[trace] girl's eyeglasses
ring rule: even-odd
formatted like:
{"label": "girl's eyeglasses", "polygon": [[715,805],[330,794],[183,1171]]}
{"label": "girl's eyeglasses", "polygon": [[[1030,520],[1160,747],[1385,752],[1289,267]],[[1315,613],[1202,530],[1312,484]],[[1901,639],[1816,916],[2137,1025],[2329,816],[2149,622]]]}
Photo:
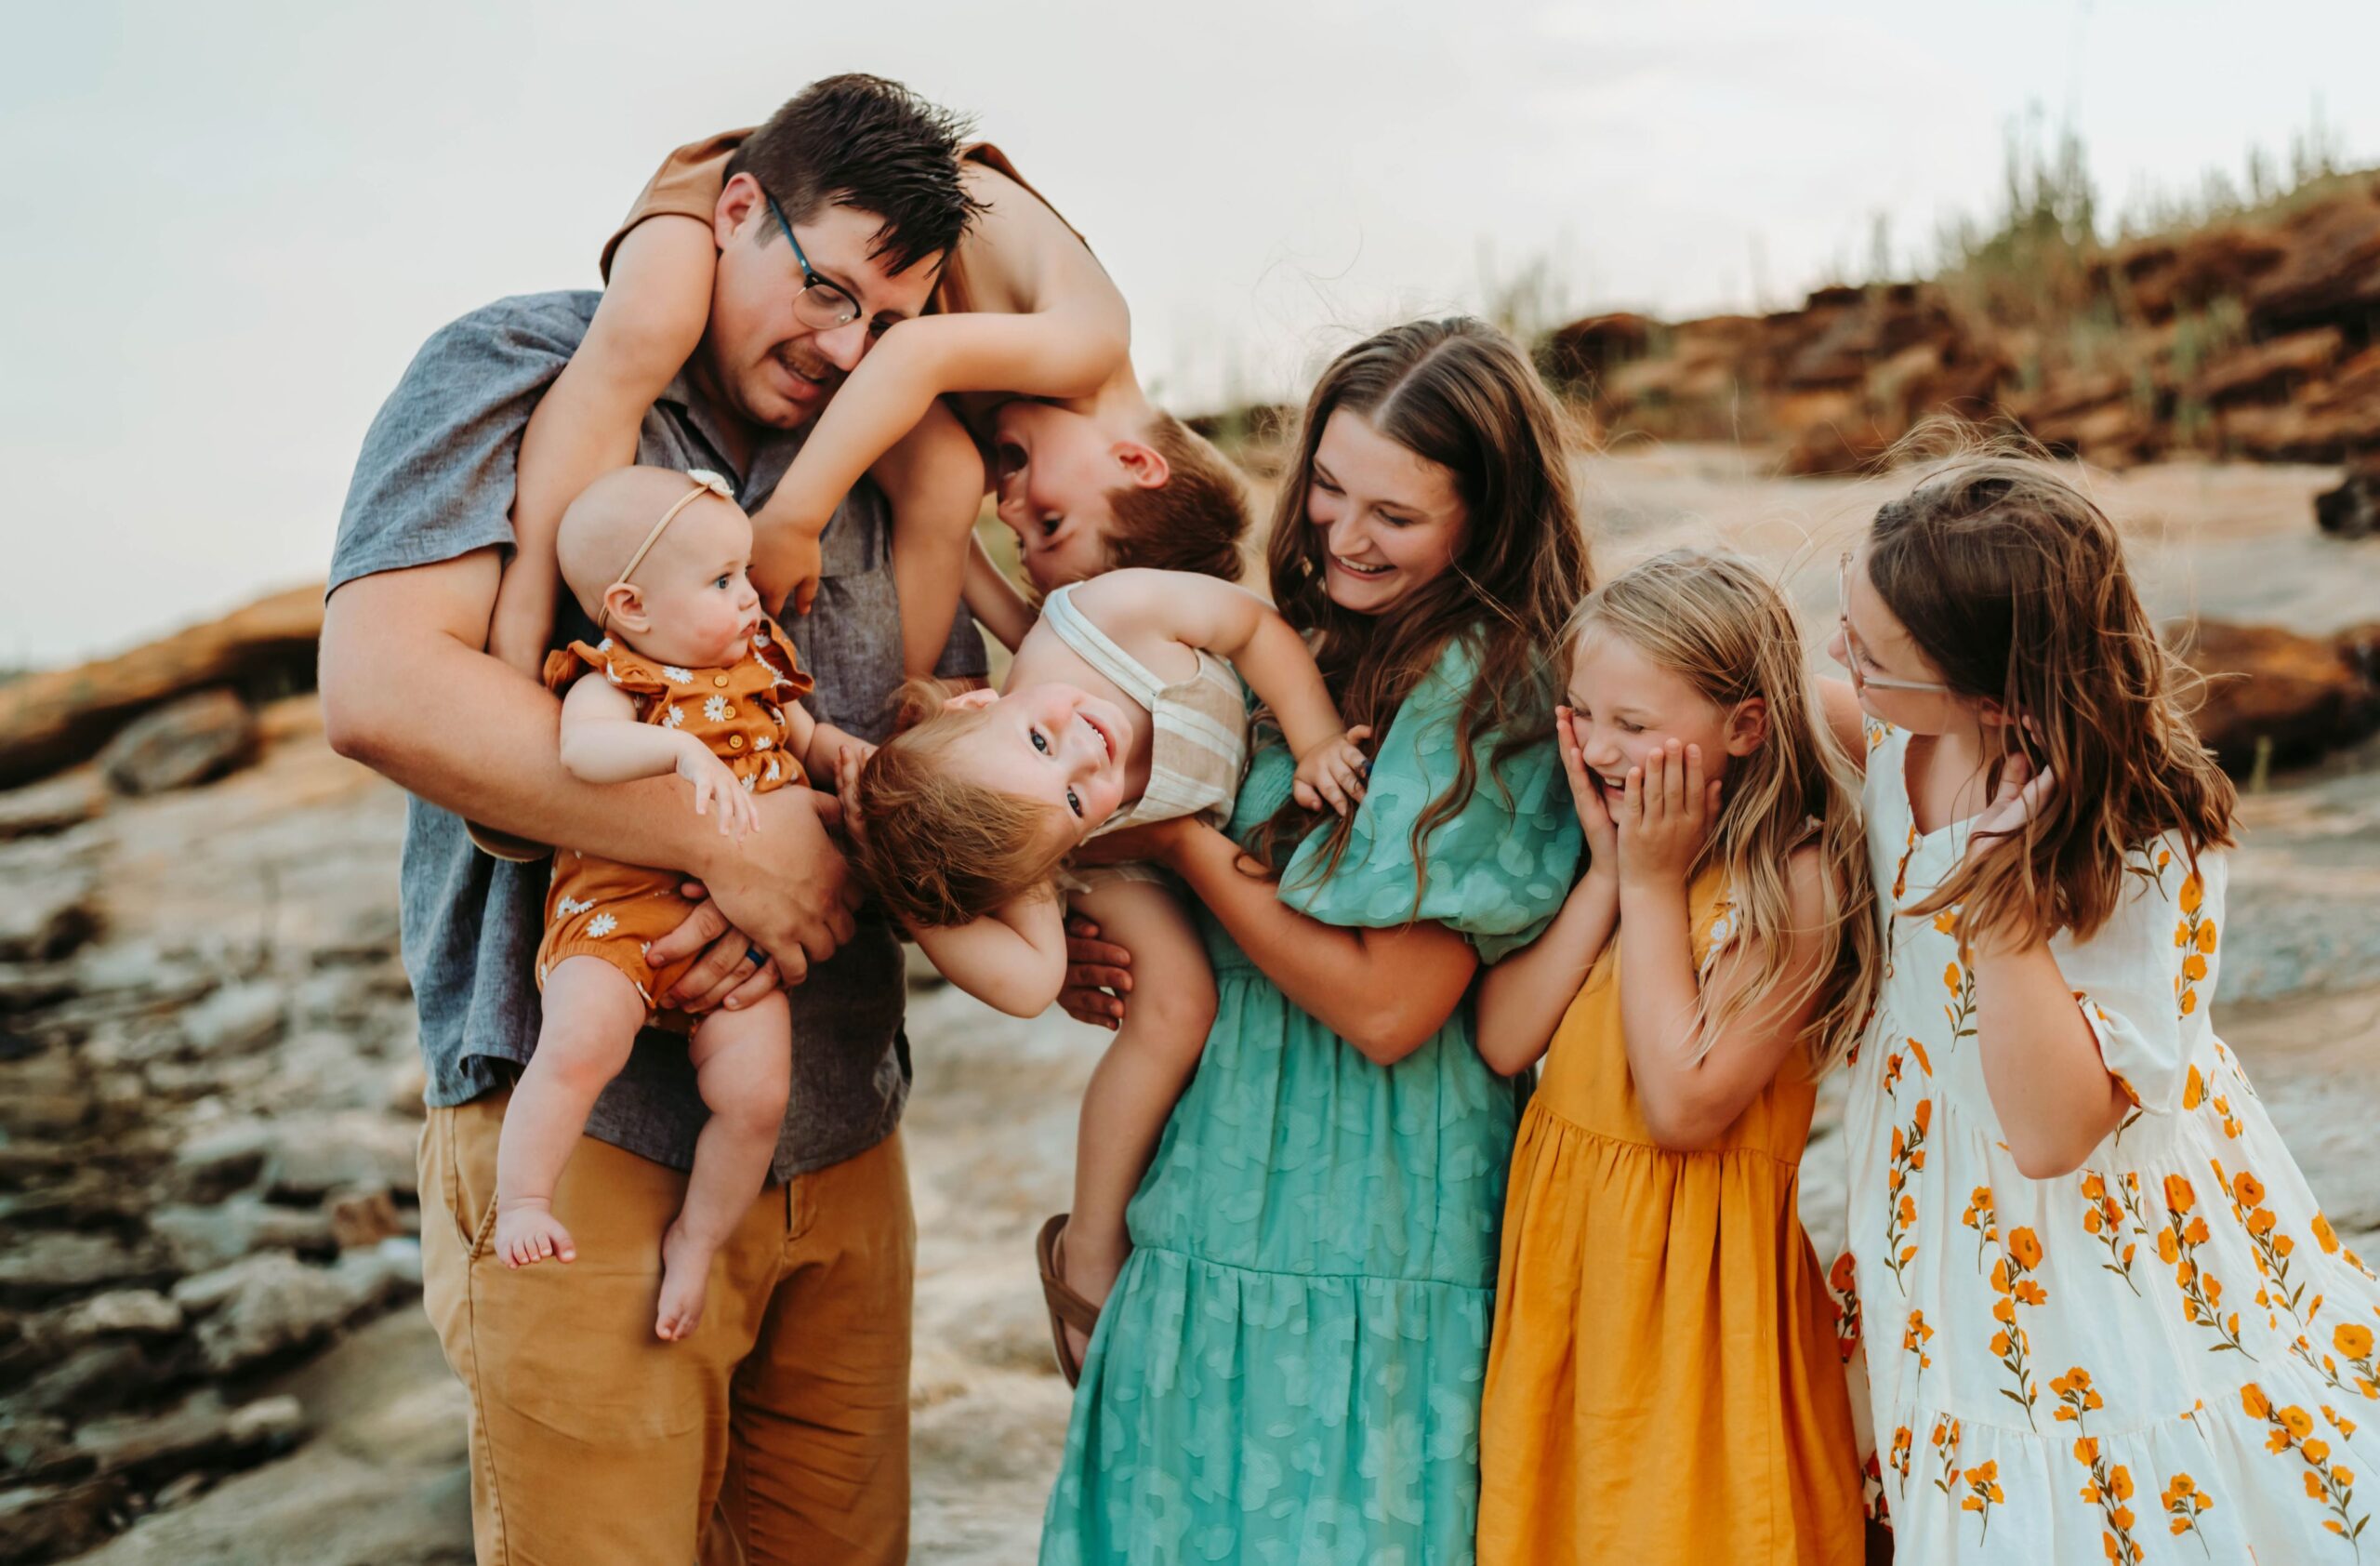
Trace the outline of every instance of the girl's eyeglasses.
{"label": "girl's eyeglasses", "polygon": [[1949,694],[1951,687],[1943,683],[1912,681],[1863,673],[1860,667],[1865,656],[1847,617],[1847,577],[1854,551],[1845,549],[1838,559],[1838,623],[1849,657],[1845,664],[1855,687],[1918,693]]}

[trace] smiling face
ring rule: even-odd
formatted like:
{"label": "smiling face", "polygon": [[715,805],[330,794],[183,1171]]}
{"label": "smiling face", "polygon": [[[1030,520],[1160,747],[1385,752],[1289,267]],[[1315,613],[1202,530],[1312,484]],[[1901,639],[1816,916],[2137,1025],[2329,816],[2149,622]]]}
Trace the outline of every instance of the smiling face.
{"label": "smiling face", "polygon": [[951,769],[981,787],[1050,806],[1078,843],[1110,818],[1125,801],[1125,755],[1131,733],[1126,715],[1116,707],[1071,685],[1044,683],[997,696],[980,691],[954,699],[952,707],[979,710],[979,721],[945,752]]}
{"label": "smiling face", "polygon": [[1374,616],[1385,613],[1448,571],[1464,541],[1469,514],[1450,471],[1382,434],[1361,415],[1344,407],[1332,411],[1316,445],[1305,505],[1307,520],[1318,534],[1327,592],[1333,603],[1354,613]]}
{"label": "smiling face", "polygon": [[1682,673],[1655,663],[1629,639],[1591,623],[1575,641],[1566,697],[1586,766],[1603,787],[1606,803],[1616,809],[1631,769],[1644,769],[1649,778],[1652,762],[1670,740],[1701,749],[1706,774],[1726,766],[1726,759],[1749,753],[1761,740],[1765,709],[1757,698],[1727,710],[1708,698]]}
{"label": "smiling face", "polygon": [[703,363],[713,391],[744,420],[768,428],[791,429],[812,420],[884,328],[922,312],[939,272],[940,257],[930,257],[895,274],[870,250],[883,220],[875,214],[827,203],[791,226],[817,277],[844,290],[861,307],[858,319],[830,330],[818,330],[795,313],[794,299],[805,285],[801,266],[752,176],[741,173],[728,182],[714,213],[714,235],[720,249]]}
{"label": "smiling face", "polygon": [[1001,405],[994,418],[994,448],[998,515],[1018,536],[1022,563],[1033,585],[1042,592],[1103,573],[1111,564],[1107,537],[1117,522],[1109,496],[1125,484],[1161,485],[1167,477],[1165,462],[1144,442],[1109,430],[1096,418],[1044,403],[1020,399]]}

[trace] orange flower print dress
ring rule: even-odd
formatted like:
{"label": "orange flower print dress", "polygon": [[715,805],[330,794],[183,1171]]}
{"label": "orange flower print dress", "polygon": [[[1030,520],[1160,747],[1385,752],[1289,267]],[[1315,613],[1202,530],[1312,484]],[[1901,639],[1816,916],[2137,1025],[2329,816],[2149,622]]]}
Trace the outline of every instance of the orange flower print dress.
{"label": "orange flower print dress", "polygon": [[2050,945],[2107,1063],[2135,1108],[2076,1174],[2037,1181],[2021,1175],[2008,1151],[1979,1068],[1975,987],[1948,919],[1897,915],[1944,879],[1964,852],[1966,823],[1918,834],[1905,792],[1905,734],[1872,724],[1866,793],[1871,863],[1888,926],[1887,972],[1880,1005],[1851,1068],[1848,1135],[1849,1285],[1861,1326],[1885,1504],[1901,1561],[2352,1563],[2380,1553],[2367,1475],[2380,1466],[2380,1377],[2373,1361],[2380,1281],[2338,1238],[2209,1017],[2222,943],[2225,859],[2212,853],[2192,865],[2175,840],[2140,850],[2130,894],[2106,926],[2085,944],[2059,936]]}
{"label": "orange flower print dress", "polygon": [[[593,645],[579,641],[549,654],[544,673],[547,684],[559,694],[583,675],[599,672],[635,699],[641,722],[692,732],[735,774],[747,790],[763,793],[804,779],[803,770],[788,749],[784,710],[810,690],[813,683],[794,664],[791,644],[773,622],[763,617],[745,658],[726,669],[690,670],[652,661],[607,638]],[[552,966],[570,956],[590,954],[626,973],[651,1008],[676,986],[694,959],[689,958],[657,971],[645,956],[645,947],[680,924],[692,908],[677,892],[683,876],[557,849],[535,973],[541,989]]]}
{"label": "orange flower print dress", "polygon": [[[1797,1178],[1816,1089],[1789,1066],[1708,1150],[1676,1154],[1655,1146],[1633,1089],[1620,1025],[1617,939],[1605,950],[1551,1042],[1540,1084],[1522,1120],[1507,1194],[1494,1324],[1485,1384],[1477,1555],[1482,1566],[1604,1560],[1637,1566],[1858,1566],[1864,1538],[1857,1444],[1831,1300],[1797,1210]],[[1689,906],[1698,969],[1726,943],[1729,920],[1717,870],[1692,887]]]}

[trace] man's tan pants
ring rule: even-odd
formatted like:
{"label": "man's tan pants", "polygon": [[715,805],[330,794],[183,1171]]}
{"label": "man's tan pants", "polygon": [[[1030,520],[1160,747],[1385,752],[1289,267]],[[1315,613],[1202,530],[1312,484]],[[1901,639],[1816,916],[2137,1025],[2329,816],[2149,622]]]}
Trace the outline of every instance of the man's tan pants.
{"label": "man's tan pants", "polygon": [[469,1392],[473,1531],[480,1566],[704,1566],[895,1562],[906,1559],[909,1496],[907,1391],[915,1228],[899,1136],[842,1162],[763,1190],[713,1264],[705,1315],[692,1337],[668,1345],[654,1336],[662,1234],[682,1203],[686,1175],[591,1138],[581,1138],[555,1193],[554,1211],[575,1240],[578,1259],[512,1269],[491,1254],[497,1142],[507,1095],[430,1111],[419,1149],[425,1305],[450,1364]]}

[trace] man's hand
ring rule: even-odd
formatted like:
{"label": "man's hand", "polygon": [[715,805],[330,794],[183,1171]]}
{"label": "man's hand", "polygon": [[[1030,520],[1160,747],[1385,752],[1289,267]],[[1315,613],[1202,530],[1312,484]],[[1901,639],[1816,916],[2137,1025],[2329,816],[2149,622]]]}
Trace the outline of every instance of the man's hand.
{"label": "man's hand", "polygon": [[1070,915],[1066,922],[1067,964],[1064,985],[1058,997],[1059,1007],[1079,1022],[1116,1030],[1123,1015],[1126,997],[1131,989],[1130,954],[1126,949],[1099,939],[1099,926],[1081,915]]}
{"label": "man's hand", "polygon": [[[853,936],[860,892],[822,823],[822,800],[807,789],[788,787],[756,800],[769,829],[713,855],[703,881],[690,883],[688,894],[698,905],[680,927],[654,944],[649,954],[657,967],[701,953],[671,998],[689,1011],[763,994],[771,982],[800,983],[813,963],[825,962]],[[753,950],[768,961],[754,963]]]}

